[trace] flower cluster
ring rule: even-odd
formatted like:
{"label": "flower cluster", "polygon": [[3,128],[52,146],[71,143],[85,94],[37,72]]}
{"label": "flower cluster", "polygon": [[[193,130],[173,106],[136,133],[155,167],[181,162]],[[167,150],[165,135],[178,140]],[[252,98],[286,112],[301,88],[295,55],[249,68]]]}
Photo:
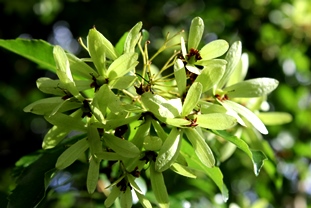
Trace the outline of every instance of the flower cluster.
{"label": "flower cluster", "polygon": [[[55,167],[59,170],[65,169],[83,156],[87,157],[89,167],[87,175],[87,189],[90,194],[95,191],[101,174],[100,169],[107,167],[107,161],[114,167],[115,175],[108,181],[100,180],[109,191],[105,204],[108,208],[118,199],[122,207],[132,207],[132,194],[135,194],[143,207],[152,207],[152,203],[156,203],[161,207],[169,207],[169,198],[164,181],[163,172],[169,169],[186,177],[197,178],[197,169],[205,172],[217,185],[227,199],[226,188],[222,181],[222,174],[215,161],[222,157],[209,141],[221,138],[244,151],[253,161],[256,175],[258,173],[266,156],[260,151],[252,151],[247,143],[234,135],[248,128],[263,134],[269,133],[264,124],[257,116],[261,103],[265,102],[266,96],[277,87],[279,81],[269,78],[260,78],[243,81],[247,70],[247,55],[242,53],[241,41],[234,42],[231,46],[224,40],[215,40],[199,48],[204,29],[204,24],[201,18],[197,17],[192,20],[187,42],[180,32],[172,37],[167,36],[162,47],[149,59],[148,43],[142,31],[142,22],[137,23],[130,31],[125,34],[115,46],[94,28],[89,31],[86,45],[80,41],[91,57],[81,59],[64,51],[60,46],[55,46],[53,52],[58,80],[47,78],[38,78],[37,85],[40,91],[56,96],[36,101],[23,110],[44,116],[53,126],[46,134],[43,143],[43,149],[49,149],[65,143],[70,144],[57,160]],[[175,50],[160,70],[151,63],[162,52],[171,48]],[[150,181],[156,202],[148,199],[137,181],[138,177]],[[179,38],[180,42],[176,45],[171,43],[173,38]],[[80,136],[70,136],[73,131]]]}

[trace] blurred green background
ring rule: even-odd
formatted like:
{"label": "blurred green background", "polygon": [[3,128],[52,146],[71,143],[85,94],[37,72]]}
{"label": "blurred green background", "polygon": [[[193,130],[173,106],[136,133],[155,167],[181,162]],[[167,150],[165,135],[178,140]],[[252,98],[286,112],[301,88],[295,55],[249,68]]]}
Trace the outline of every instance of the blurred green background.
{"label": "blurred green background", "polygon": [[[269,97],[270,110],[289,112],[293,117],[293,121],[287,125],[268,127],[270,133],[264,137],[272,146],[278,161],[275,174],[279,177],[272,178],[263,170],[258,177],[254,176],[251,165],[241,152],[237,151],[231,158],[221,165],[225,182],[229,189],[229,201],[223,205],[217,190],[210,181],[184,181],[185,185],[182,187],[168,181],[168,187],[174,199],[187,201],[190,196],[195,195],[196,203],[193,207],[233,207],[235,203],[241,207],[311,207],[311,93],[310,49],[311,39],[311,0],[237,0],[233,1],[223,0],[214,1],[192,0],[138,0],[134,1],[118,0],[113,1],[87,0],[0,0],[0,39],[30,38],[46,40],[53,44],[58,44],[80,57],[84,54],[77,42],[77,38],[87,36],[88,30],[94,26],[114,44],[123,34],[139,21],[143,21],[143,28],[150,32],[151,47],[161,40],[166,33],[188,28],[193,17],[199,16],[205,21],[205,35],[203,39],[207,42],[216,38],[222,38],[231,43],[236,40],[241,40],[243,44],[243,51],[249,53],[250,63],[249,72],[246,78],[269,77],[280,80],[280,85]],[[24,113],[23,108],[30,103],[45,96],[36,89],[35,80],[43,76],[54,77],[50,72],[40,69],[30,61],[1,48],[0,53],[1,66],[0,95],[0,179],[1,207],[5,202],[5,198],[14,187],[15,183],[10,173],[16,161],[21,157],[40,149],[43,136],[49,127],[42,117]],[[77,196],[65,193],[54,196],[54,206],[61,207],[74,207],[72,199]],[[96,207],[96,199],[83,195],[85,204],[92,202],[92,206],[84,207]],[[276,178],[281,181],[281,187],[277,187]]]}

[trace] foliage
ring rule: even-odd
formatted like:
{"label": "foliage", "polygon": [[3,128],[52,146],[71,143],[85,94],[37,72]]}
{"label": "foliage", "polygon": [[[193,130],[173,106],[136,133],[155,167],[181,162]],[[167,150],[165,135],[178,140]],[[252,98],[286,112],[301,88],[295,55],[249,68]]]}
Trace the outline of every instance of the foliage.
{"label": "foliage", "polygon": [[[265,122],[270,125],[288,123],[291,119],[291,115],[280,112],[264,112],[262,107],[266,103],[267,95],[278,86],[278,81],[271,78],[257,78],[245,80],[248,67],[248,55],[242,52],[242,44],[239,40],[229,45],[224,39],[213,40],[202,47],[201,41],[204,31],[204,24],[202,18],[196,17],[192,20],[187,38],[183,36],[182,32],[172,35],[168,32],[164,42],[152,56],[148,49],[150,43],[147,39],[148,33],[142,29],[142,23],[138,22],[131,30],[123,35],[115,46],[95,28],[90,29],[87,37],[86,46],[80,38],[80,43],[88,53],[90,57],[79,58],[58,46],[53,46],[41,40],[1,40],[1,46],[27,58],[44,68],[54,71],[59,79],[43,77],[37,80],[37,87],[43,92],[55,96],[36,101],[24,108],[24,111],[44,116],[47,121],[53,125],[44,137],[43,146],[44,151],[40,152],[41,157],[26,165],[20,160],[26,171],[20,177],[20,181],[10,197],[9,206],[27,205],[31,207],[40,203],[44,194],[38,195],[47,191],[51,183],[58,174],[66,170],[79,161],[87,164],[86,175],[86,189],[91,195],[97,189],[106,195],[105,206],[132,207],[132,195],[136,195],[142,207],[151,207],[155,204],[161,207],[169,207],[171,194],[167,191],[165,175],[174,173],[185,177],[201,179],[207,176],[216,184],[225,202],[229,197],[220,166],[224,162],[235,152],[236,147],[243,151],[250,160],[256,176],[267,158],[271,166],[266,167],[270,177],[274,178],[276,159],[271,148],[259,135],[268,133]],[[28,179],[27,174],[40,175],[41,181],[35,191],[29,192],[30,197],[20,198],[19,191],[27,184],[33,183],[33,179]],[[164,64],[160,66],[152,64],[159,56]],[[143,191],[144,187],[137,181],[146,181],[147,193]],[[42,166],[45,160],[51,162]],[[163,54],[167,56],[163,62]],[[37,170],[35,174],[29,170]]]}

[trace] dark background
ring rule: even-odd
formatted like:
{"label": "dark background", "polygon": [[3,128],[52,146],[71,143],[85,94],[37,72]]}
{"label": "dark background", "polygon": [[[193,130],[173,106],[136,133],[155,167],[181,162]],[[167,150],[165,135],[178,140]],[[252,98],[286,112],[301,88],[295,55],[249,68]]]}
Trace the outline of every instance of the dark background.
{"label": "dark background", "polygon": [[[46,40],[53,44],[58,44],[82,57],[83,51],[77,47],[76,39],[80,37],[85,39],[89,29],[94,26],[114,44],[118,41],[121,36],[139,21],[143,21],[143,28],[149,31],[151,42],[156,42],[164,36],[162,29],[169,30],[173,27],[177,30],[189,28],[191,19],[196,16],[200,16],[205,22],[205,41],[214,38],[222,38],[231,43],[236,40],[241,40],[243,44],[243,51],[249,53],[250,61],[249,73],[246,78],[265,77],[271,77],[280,81],[279,87],[268,97],[272,110],[289,112],[293,117],[293,121],[288,125],[268,127],[270,134],[265,137],[271,144],[279,161],[277,168],[278,173],[283,176],[283,187],[276,194],[274,184],[263,172],[259,177],[250,176],[253,168],[242,165],[233,165],[241,157],[238,153],[222,166],[230,195],[229,203],[237,203],[242,207],[249,203],[256,203],[251,196],[255,193],[258,204],[261,200],[270,202],[270,206],[281,207],[307,207],[311,202],[311,168],[310,164],[311,152],[311,102],[310,85],[311,81],[310,64],[311,18],[311,2],[304,0],[297,1],[263,0],[250,1],[246,0],[232,1],[221,0],[217,1],[189,1],[139,0],[133,1],[119,0],[111,1],[89,0],[0,0],[0,39],[14,39],[20,37]],[[0,53],[1,66],[0,89],[0,192],[7,195],[14,186],[14,181],[10,174],[11,169],[19,158],[41,148],[42,139],[49,126],[40,116],[24,113],[23,108],[30,103],[45,96],[36,89],[35,80],[43,76],[54,76],[49,72],[38,68],[36,64],[1,48]]]}

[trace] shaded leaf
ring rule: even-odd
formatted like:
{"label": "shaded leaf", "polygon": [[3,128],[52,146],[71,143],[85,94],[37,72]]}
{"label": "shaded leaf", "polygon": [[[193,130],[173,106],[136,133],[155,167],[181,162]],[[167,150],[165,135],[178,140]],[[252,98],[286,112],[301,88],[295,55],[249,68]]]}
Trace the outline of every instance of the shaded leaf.
{"label": "shaded leaf", "polygon": [[86,182],[88,193],[93,194],[95,190],[96,189],[99,176],[100,161],[98,161],[93,158],[92,157],[89,163],[89,166],[87,176],[87,182]]}
{"label": "shaded leaf", "polygon": [[150,168],[150,176],[151,186],[154,194],[156,198],[158,203],[159,203],[159,207],[168,208],[169,206],[169,199],[165,183],[162,173],[163,172],[158,172],[155,170],[155,166],[154,162],[151,161]]}
{"label": "shaded leaf", "polygon": [[138,54],[136,53],[126,53],[122,55],[115,60],[114,61],[109,67],[107,71],[108,76],[109,80],[112,80],[118,77],[120,77],[126,74],[132,70],[134,69],[134,67],[138,64],[137,57],[138,59]]}
{"label": "shaded leaf", "polygon": [[140,150],[132,143],[126,140],[124,140],[113,135],[109,134],[104,134],[104,141],[107,145],[109,147],[113,150],[120,155],[124,157],[131,158],[137,157],[140,153]]}

